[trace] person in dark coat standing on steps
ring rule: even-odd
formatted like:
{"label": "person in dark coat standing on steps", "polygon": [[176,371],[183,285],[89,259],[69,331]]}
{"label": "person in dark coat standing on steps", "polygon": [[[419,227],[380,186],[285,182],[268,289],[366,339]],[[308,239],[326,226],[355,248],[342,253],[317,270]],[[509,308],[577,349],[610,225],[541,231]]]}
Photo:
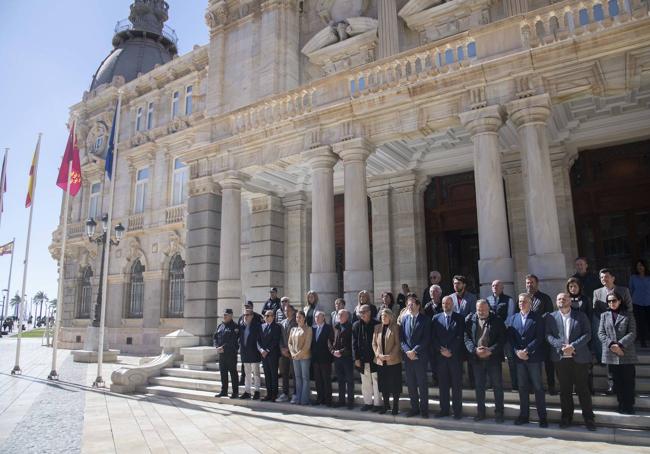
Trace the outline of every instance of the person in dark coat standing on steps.
{"label": "person in dark coat standing on steps", "polygon": [[251,389],[255,388],[253,399],[257,401],[260,397],[260,363],[262,359],[258,346],[261,333],[261,324],[255,320],[252,310],[245,312],[243,322],[240,326],[240,353],[241,359],[244,369],[244,375],[245,393],[240,397],[243,399],[251,398]]}
{"label": "person in dark coat standing on steps", "polygon": [[315,405],[321,405],[332,406],[332,383],[331,376],[332,356],[330,352],[330,347],[333,340],[333,335],[332,326],[326,323],[325,317],[325,313],[321,311],[315,311],[314,318],[311,352],[312,366],[316,384],[317,398]]}
{"label": "person in dark coat standing on steps", "polygon": [[504,322],[496,314],[491,312],[489,304],[485,299],[479,299],[476,308],[477,312],[467,317],[464,338],[465,346],[470,356],[470,360],[474,373],[477,404],[477,414],[473,420],[480,421],[486,418],[485,397],[488,376],[494,389],[495,403],[495,419],[497,423],[504,423],[504,397],[502,375],[502,365],[506,333]]}
{"label": "person in dark coat standing on steps", "polygon": [[[250,313],[253,314],[253,321],[261,325],[264,321],[262,315],[254,311],[254,305],[252,301],[247,301],[244,305],[244,312],[238,320],[238,324],[240,327],[240,333],[243,328],[246,314]],[[239,383],[245,383],[245,377],[244,364],[242,361],[241,368],[241,373]]]}
{"label": "person in dark coat standing on steps", "polygon": [[433,347],[437,354],[436,363],[437,367],[440,399],[440,411],[436,414],[437,418],[450,416],[450,399],[449,390],[452,389],[452,407],[455,419],[462,419],[462,362],[465,355],[464,334],[465,324],[463,316],[454,311],[454,302],[451,296],[445,296],[442,301],[443,312],[434,316],[431,330]]}
{"label": "person in dark coat standing on steps", "polygon": [[345,309],[341,309],[337,315],[338,322],[334,326],[334,335],[330,350],[334,358],[334,363],[338,386],[339,393],[337,406],[341,407],[347,404],[348,409],[352,409],[354,405],[354,368],[352,354],[352,325],[350,322],[350,313]]}
{"label": "person in dark coat standing on steps", "polygon": [[280,348],[282,341],[282,330],[279,324],[275,323],[275,310],[269,309],[264,313],[265,322],[262,326],[260,336],[258,342],[258,349],[262,358],[265,376],[266,396],[261,400],[268,401],[275,401],[278,396],[278,372],[280,352]]}
{"label": "person in dark coat standing on steps", "polygon": [[[554,312],[555,308],[552,300],[549,295],[544,293],[539,290],[539,280],[537,276],[533,274],[526,275],[525,284],[527,292],[531,298],[532,303],[531,310],[533,312],[541,317],[541,323],[544,324],[548,315]],[[555,372],[554,363],[551,358],[550,349],[547,343],[543,342],[541,347],[543,352],[544,357],[543,361],[545,370],[549,395],[557,395],[555,383]]]}
{"label": "person in dark coat standing on steps", "polygon": [[228,379],[229,373],[232,383],[232,399],[238,398],[239,390],[239,382],[236,368],[237,362],[237,354],[239,350],[239,343],[240,333],[238,324],[233,321],[233,309],[225,309],[223,317],[223,321],[218,327],[213,337],[213,344],[219,355],[219,367],[221,378],[221,392],[215,397],[223,397],[227,396],[228,386]]}
{"label": "person in dark coat standing on steps", "polygon": [[507,322],[507,337],[515,352],[519,389],[520,411],[519,416],[515,421],[515,425],[529,424],[529,388],[533,387],[540,427],[544,428],[548,427],[545,394],[542,382],[541,370],[544,357],[543,343],[545,343],[544,334],[545,329],[544,322],[540,315],[532,311],[532,299],[529,293],[523,293],[518,296],[519,312],[511,316]]}
{"label": "person in dark coat standing on steps", "polygon": [[419,415],[423,418],[429,418],[428,386],[426,373],[429,360],[429,353],[431,338],[431,320],[421,312],[421,302],[414,296],[408,296],[407,301],[408,314],[403,317],[400,332],[401,348],[406,371],[407,385],[412,409],[407,414],[408,418]]}

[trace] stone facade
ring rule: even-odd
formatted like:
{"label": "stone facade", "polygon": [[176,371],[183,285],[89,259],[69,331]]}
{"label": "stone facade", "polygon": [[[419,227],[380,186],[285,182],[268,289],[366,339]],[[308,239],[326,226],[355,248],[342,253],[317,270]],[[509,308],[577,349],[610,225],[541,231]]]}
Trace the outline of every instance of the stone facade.
{"label": "stone facade", "polygon": [[[474,170],[480,247],[479,275],[482,293],[496,276],[507,282],[510,291],[521,291],[525,273],[536,272],[547,291],[559,290],[577,252],[569,170],[579,151],[600,144],[631,142],[646,136],[650,119],[650,20],[647,3],[640,0],[482,1],[369,0],[365,1],[209,0],[205,17],[211,41],[127,83],[118,77],[84,94],[83,100],[71,108],[82,152],[84,184],[69,213],[68,244],[64,282],[62,347],[80,347],[89,319],[79,317],[83,271],[91,266],[93,301],[97,290],[100,251],[84,239],[84,222],[93,206],[96,214],[107,210],[108,186],[104,184],[101,148],[106,144],[119,91],[123,94],[113,219],[128,227],[124,241],[111,250],[106,323],[110,347],[126,352],[158,352],[159,337],[181,328],[207,342],[224,308],[231,307],[238,313],[245,298],[261,306],[271,285],[300,305],[307,290],[316,289],[328,310],[339,293],[334,222],[334,195],[345,194],[343,292],[349,304],[355,304],[357,291],[368,288],[378,301],[380,292],[406,282],[420,295],[427,281],[427,246],[423,194],[432,178]],[[173,288],[170,262],[179,253],[184,262],[183,315],[170,313]],[[62,226],[53,234],[52,256],[59,258]],[[133,294],[143,288],[141,310],[132,314]],[[141,285],[133,273],[136,262],[144,266]],[[101,183],[100,198],[93,200],[94,183]]]}

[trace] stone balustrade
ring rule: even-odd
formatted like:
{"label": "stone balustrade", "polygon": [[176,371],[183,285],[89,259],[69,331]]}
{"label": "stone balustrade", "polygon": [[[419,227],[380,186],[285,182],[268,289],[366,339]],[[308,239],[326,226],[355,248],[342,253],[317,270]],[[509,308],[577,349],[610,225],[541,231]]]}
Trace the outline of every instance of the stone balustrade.
{"label": "stone balustrade", "polygon": [[144,217],[143,213],[140,213],[129,216],[128,221],[128,228],[127,226],[128,231],[131,231],[142,230],[144,226]]}
{"label": "stone balustrade", "polygon": [[186,204],[182,204],[180,205],[172,206],[165,209],[165,224],[172,224],[182,222],[184,221],[186,214]]}
{"label": "stone balustrade", "polygon": [[74,238],[79,237],[83,235],[85,230],[85,223],[81,222],[83,223],[79,223],[69,224],[68,226],[67,235],[68,233],[68,238]]}
{"label": "stone balustrade", "polygon": [[[405,52],[327,77],[312,82],[288,93],[266,98],[229,114],[231,134],[242,134],[262,128],[275,127],[282,122],[305,116],[325,107],[351,99],[361,98],[398,87],[412,85],[439,77],[461,68],[474,65],[513,52],[522,51],[622,24],[648,15],[648,3],[644,0],[565,0],[546,7],[537,9],[525,14],[513,16],[435,41]],[[503,37],[511,36],[510,32],[514,32],[514,41]]]}

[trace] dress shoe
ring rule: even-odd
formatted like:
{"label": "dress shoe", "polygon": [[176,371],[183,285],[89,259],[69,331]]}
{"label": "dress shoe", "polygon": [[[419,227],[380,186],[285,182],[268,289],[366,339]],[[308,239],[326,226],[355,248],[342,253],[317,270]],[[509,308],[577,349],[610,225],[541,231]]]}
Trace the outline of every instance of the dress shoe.
{"label": "dress shoe", "polygon": [[476,422],[477,422],[481,421],[485,419],[485,414],[478,414],[472,419]]}
{"label": "dress shoe", "polygon": [[447,412],[437,412],[434,417],[437,418],[449,417],[449,413]]}
{"label": "dress shoe", "polygon": [[391,413],[393,415],[398,415],[399,413],[399,408],[397,404],[394,404]]}
{"label": "dress shoe", "polygon": [[458,420],[462,419],[463,418],[462,414],[458,413],[460,414],[454,414],[453,419]]}
{"label": "dress shoe", "polygon": [[505,423],[504,422],[504,418],[503,414],[499,413],[498,412],[495,416],[495,422],[499,424]]}
{"label": "dress shoe", "polygon": [[548,390],[549,395],[554,396],[558,395],[558,393],[555,387],[554,386],[550,386]]}
{"label": "dress shoe", "polygon": [[548,427],[548,423],[546,418],[539,420],[539,427],[542,428],[546,428]]}
{"label": "dress shoe", "polygon": [[364,404],[361,409],[361,411],[366,412],[372,409],[373,407],[372,405],[368,405]]}
{"label": "dress shoe", "polygon": [[381,407],[379,411],[378,410],[378,414],[386,414],[387,410],[386,407]]}
{"label": "dress shoe", "polygon": [[410,418],[410,417],[414,417],[419,415],[420,412],[417,410],[410,410],[407,414],[406,416]]}
{"label": "dress shoe", "polygon": [[230,399],[239,399],[239,395],[237,393],[233,393],[230,397]]}
{"label": "dress shoe", "polygon": [[519,417],[514,421],[514,425],[522,425],[530,423],[528,418]]}
{"label": "dress shoe", "polygon": [[611,386],[609,386],[607,390],[606,389],[605,394],[609,395],[613,395],[614,393],[613,387]]}
{"label": "dress shoe", "polygon": [[595,431],[597,430],[595,422],[593,419],[589,419],[585,421],[585,425],[588,430],[591,431]]}
{"label": "dress shoe", "polygon": [[378,413],[385,407],[381,406],[372,406],[374,407],[370,410],[373,412]]}
{"label": "dress shoe", "polygon": [[350,402],[347,404],[347,408],[350,410],[354,409],[354,404],[353,402]]}
{"label": "dress shoe", "polygon": [[255,391],[253,396],[253,400],[259,400],[260,398],[260,393],[259,391]]}
{"label": "dress shoe", "polygon": [[251,394],[247,392],[245,392],[245,393],[241,395],[241,399],[249,399],[251,398]]}
{"label": "dress shoe", "polygon": [[628,415],[635,415],[635,411],[632,409],[623,409],[619,410],[620,415],[621,414]]}
{"label": "dress shoe", "polygon": [[564,429],[568,428],[571,424],[571,423],[572,422],[567,419],[562,419],[559,425],[560,429]]}
{"label": "dress shoe", "polygon": [[273,400],[271,399],[273,398],[269,395],[266,395],[265,397],[260,400],[266,402]]}
{"label": "dress shoe", "polygon": [[227,391],[223,390],[219,393],[214,395],[216,396],[214,397],[226,397],[227,395]]}

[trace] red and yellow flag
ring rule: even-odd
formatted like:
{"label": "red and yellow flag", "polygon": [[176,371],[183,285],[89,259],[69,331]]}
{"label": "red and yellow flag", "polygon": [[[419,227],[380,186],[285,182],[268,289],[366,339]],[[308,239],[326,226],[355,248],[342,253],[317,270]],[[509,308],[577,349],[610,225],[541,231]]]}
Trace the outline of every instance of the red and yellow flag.
{"label": "red and yellow flag", "polygon": [[[70,130],[69,137],[57,179],[57,185],[66,192],[69,184],[70,192],[70,196],[76,196],[80,189],[82,179],[79,152],[75,131],[75,125],[74,122]],[[70,162],[73,165],[70,167]]]}
{"label": "red and yellow flag", "polygon": [[5,244],[0,246],[0,256],[11,254],[13,254],[14,244],[13,240],[12,242]]}
{"label": "red and yellow flag", "polygon": [[28,208],[32,205],[34,198],[34,193],[36,182],[36,177],[37,171],[38,161],[40,149],[41,138],[39,134],[39,137],[35,151],[30,169],[29,176],[28,190],[26,200],[25,207]]}

